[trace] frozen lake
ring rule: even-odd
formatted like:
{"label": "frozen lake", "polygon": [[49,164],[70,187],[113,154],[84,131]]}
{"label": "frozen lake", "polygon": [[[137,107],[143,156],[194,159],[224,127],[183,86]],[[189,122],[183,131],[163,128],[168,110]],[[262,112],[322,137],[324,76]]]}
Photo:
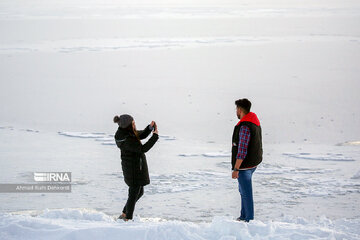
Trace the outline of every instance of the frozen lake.
{"label": "frozen lake", "polygon": [[[1,183],[34,183],[33,172],[60,171],[72,171],[72,193],[40,193],[24,194],[24,198],[12,193],[1,193],[1,210],[7,212],[33,210],[43,210],[45,205],[48,208],[91,208],[112,215],[118,214],[127,198],[127,187],[123,181],[120,162],[120,153],[116,146],[100,133],[95,134],[74,132],[73,133],[32,131],[13,127],[0,129],[3,139],[1,149],[6,149],[2,154],[1,169],[5,169],[0,177]],[[335,146],[319,144],[290,144],[268,144],[264,146],[265,159],[254,175],[254,192],[257,218],[263,220],[276,219],[285,214],[307,218],[319,217],[323,215],[333,219],[344,217],[358,218],[359,214],[360,179],[358,166],[359,146]],[[159,142],[148,155],[151,179],[151,184],[145,187],[145,195],[137,207],[137,213],[144,217],[157,217],[199,222],[212,220],[214,216],[237,216],[239,208],[239,194],[237,188],[237,182],[231,179],[230,153],[226,147],[219,144],[185,140],[161,136]],[[16,144],[19,138],[23,144]]]}

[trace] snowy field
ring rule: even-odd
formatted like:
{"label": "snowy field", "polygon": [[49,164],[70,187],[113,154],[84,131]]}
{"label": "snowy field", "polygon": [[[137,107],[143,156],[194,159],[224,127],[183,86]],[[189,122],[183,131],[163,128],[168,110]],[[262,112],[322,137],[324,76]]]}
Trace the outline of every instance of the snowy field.
{"label": "snowy field", "polygon": [[[0,183],[34,183],[33,172],[72,172],[72,193],[0,193],[0,239],[223,239],[360,239],[360,67],[360,2],[336,0],[318,1],[273,0],[153,1],[76,0],[72,1],[25,1],[1,0],[0,6]],[[127,190],[121,170],[120,153],[112,139],[117,127],[112,121],[113,116],[124,113],[133,115],[140,130],[155,119],[159,127],[160,140],[147,155],[152,183],[145,187],[145,195],[136,206],[134,221],[126,223],[113,221],[121,212],[127,198]],[[253,103],[253,111],[258,114],[263,128],[264,160],[253,175],[255,220],[247,224],[234,221],[239,215],[240,199],[236,181],[231,179],[230,152],[233,126],[237,123],[234,100],[248,97]]]}

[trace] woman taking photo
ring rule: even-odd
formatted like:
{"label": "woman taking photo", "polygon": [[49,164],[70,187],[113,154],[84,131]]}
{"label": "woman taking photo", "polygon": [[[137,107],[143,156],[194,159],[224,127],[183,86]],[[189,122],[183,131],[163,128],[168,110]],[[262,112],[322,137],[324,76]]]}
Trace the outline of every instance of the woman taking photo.
{"label": "woman taking photo", "polygon": [[[117,145],[121,151],[121,162],[125,183],[129,186],[128,199],[122,213],[118,218],[127,221],[133,218],[133,214],[136,202],[141,198],[144,192],[144,186],[150,183],[148,168],[145,153],[150,150],[159,138],[156,124],[153,120],[143,131],[137,131],[134,119],[129,115],[126,114],[114,117],[113,121],[119,125],[117,132],[115,134],[115,140]],[[141,140],[146,138],[153,131],[152,137],[144,144],[141,143]]]}

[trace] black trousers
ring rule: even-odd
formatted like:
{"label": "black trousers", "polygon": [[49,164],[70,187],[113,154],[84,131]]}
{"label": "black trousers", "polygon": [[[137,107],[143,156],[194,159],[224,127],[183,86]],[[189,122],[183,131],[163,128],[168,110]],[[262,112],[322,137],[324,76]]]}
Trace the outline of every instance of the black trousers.
{"label": "black trousers", "polygon": [[144,192],[144,187],[142,186],[133,186],[129,187],[128,195],[128,199],[126,204],[123,210],[123,213],[125,213],[127,219],[131,219],[133,218],[133,214],[135,207],[136,202],[143,196]]}

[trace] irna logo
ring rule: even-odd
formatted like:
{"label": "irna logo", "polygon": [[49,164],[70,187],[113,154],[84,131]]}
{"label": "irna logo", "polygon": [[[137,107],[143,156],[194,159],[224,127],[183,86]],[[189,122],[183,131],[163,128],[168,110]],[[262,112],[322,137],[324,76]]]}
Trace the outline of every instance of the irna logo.
{"label": "irna logo", "polygon": [[37,182],[71,182],[71,172],[34,172],[34,180]]}

